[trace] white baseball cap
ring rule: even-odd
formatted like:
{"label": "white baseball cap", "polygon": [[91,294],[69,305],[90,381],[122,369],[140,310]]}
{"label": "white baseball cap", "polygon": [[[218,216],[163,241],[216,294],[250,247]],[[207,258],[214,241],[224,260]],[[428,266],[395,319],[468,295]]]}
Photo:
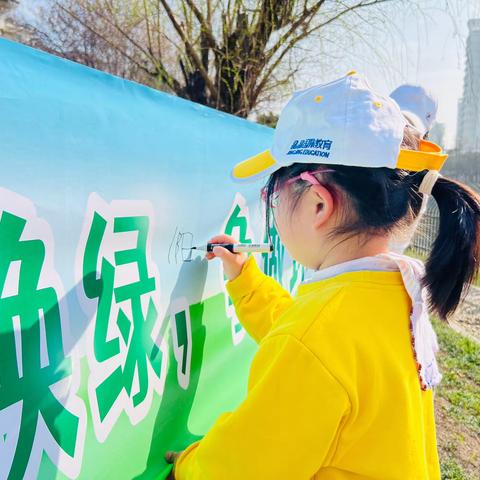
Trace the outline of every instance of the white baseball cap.
{"label": "white baseball cap", "polygon": [[365,77],[352,71],[340,79],[321,85],[295,92],[282,111],[275,130],[271,148],[255,155],[237,164],[233,169],[231,174],[234,181],[241,182],[252,181],[269,175],[281,168],[296,163],[338,164],[351,166],[399,168],[416,171],[427,169],[440,170],[447,156],[438,145],[424,140],[420,140],[419,151],[400,149],[407,122],[395,100],[373,91]]}
{"label": "white baseball cap", "polygon": [[438,102],[434,95],[428,90],[421,86],[409,84],[405,84],[396,88],[390,95],[397,103],[407,119],[408,122],[418,129],[422,136],[426,134],[430,129],[435,119],[438,107]]}

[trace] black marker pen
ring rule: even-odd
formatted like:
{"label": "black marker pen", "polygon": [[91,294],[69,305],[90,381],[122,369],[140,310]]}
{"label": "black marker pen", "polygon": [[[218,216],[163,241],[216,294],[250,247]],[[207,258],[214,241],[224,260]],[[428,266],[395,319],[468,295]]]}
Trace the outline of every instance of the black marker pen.
{"label": "black marker pen", "polygon": [[207,243],[207,245],[200,246],[196,247],[190,247],[193,249],[204,250],[202,251],[212,252],[215,246],[219,246],[225,248],[233,253],[250,252],[258,252],[267,253],[273,251],[273,245],[269,243]]}

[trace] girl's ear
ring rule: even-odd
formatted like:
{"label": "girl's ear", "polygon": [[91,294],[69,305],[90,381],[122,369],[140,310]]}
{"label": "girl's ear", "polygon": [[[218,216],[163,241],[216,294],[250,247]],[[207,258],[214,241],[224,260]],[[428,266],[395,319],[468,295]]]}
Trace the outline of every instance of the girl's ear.
{"label": "girl's ear", "polygon": [[312,185],[311,190],[315,195],[316,207],[316,212],[315,216],[314,227],[317,228],[323,225],[331,216],[333,212],[334,208],[334,200],[332,195],[326,187],[322,185]]}

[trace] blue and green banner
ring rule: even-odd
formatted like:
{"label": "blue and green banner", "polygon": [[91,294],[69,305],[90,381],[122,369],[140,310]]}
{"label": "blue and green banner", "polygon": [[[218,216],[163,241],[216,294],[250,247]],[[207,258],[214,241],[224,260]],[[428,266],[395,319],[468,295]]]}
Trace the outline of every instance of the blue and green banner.
{"label": "blue and green banner", "polygon": [[[259,197],[260,183],[238,186],[229,179],[233,164],[269,146],[273,130],[0,38],[0,479],[148,479],[165,478],[168,468],[163,455],[168,450],[179,451],[203,436],[221,412],[235,409],[245,397],[249,365],[257,347],[240,324],[225,289],[225,280],[219,260],[208,262],[199,254],[190,255],[190,248],[223,231],[245,242],[265,240],[263,212]],[[263,269],[293,292],[304,274],[289,258],[273,228],[274,253],[256,257]]]}

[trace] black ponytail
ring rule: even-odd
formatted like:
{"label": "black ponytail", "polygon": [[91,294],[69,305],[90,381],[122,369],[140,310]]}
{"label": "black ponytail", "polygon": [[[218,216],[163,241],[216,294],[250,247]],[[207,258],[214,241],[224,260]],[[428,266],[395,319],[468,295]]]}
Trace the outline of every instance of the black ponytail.
{"label": "black ponytail", "polygon": [[480,196],[466,185],[451,179],[440,177],[433,187],[432,194],[439,208],[440,222],[438,234],[434,242],[432,250],[425,265],[426,273],[423,283],[429,291],[429,306],[440,318],[444,320],[455,311],[459,303],[478,274],[479,268],[480,240]]}

